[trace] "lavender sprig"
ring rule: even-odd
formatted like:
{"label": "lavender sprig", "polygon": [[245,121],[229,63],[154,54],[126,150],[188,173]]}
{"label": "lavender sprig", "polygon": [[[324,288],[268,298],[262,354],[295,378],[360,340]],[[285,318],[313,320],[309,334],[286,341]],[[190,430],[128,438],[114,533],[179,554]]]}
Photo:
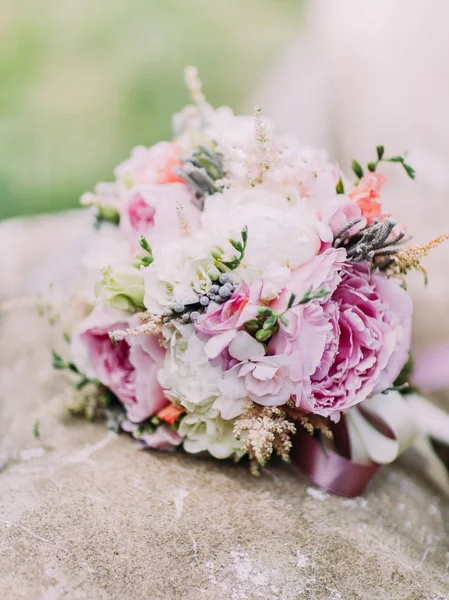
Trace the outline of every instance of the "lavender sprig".
{"label": "lavender sprig", "polygon": [[221,154],[210,148],[200,145],[198,150],[194,152],[191,156],[183,160],[183,166],[178,166],[174,168],[173,173],[185,181],[195,195],[195,203],[202,211],[204,207],[204,197],[222,191],[222,187],[215,182],[221,180],[225,176],[225,172],[223,168],[223,158]]}
{"label": "lavender sprig", "polygon": [[[393,230],[396,225],[396,221],[391,218],[386,218],[382,223],[375,219],[373,224],[367,226],[360,231],[352,235],[350,233],[351,228],[362,220],[360,219],[355,219],[341,230],[334,236],[334,247],[338,248],[342,247],[346,250],[348,259],[354,262],[360,262],[366,260],[374,261],[382,257],[389,257],[399,252],[399,248],[395,247],[401,242],[405,236],[405,232],[401,232],[395,236],[391,236]],[[382,263],[376,262],[378,268],[384,261]]]}

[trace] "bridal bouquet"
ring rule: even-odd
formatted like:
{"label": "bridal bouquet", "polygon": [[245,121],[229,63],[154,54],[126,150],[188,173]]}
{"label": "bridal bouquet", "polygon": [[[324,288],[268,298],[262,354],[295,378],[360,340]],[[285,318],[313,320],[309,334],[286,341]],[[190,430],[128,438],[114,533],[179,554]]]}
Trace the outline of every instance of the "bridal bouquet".
{"label": "bridal bouquet", "polygon": [[384,161],[398,163],[412,179],[415,173],[403,156],[386,156],[383,146],[376,147],[376,158],[365,167],[353,161],[354,178],[349,178],[322,153],[300,146],[294,138],[277,133],[256,109],[254,117],[235,116],[229,108],[213,109],[203,96],[195,68],[188,68],[185,77],[193,102],[173,118],[174,140],[132,150],[131,157],[116,168],[114,183],[98,185],[94,193],[83,195],[82,204],[95,206],[97,223],[110,222],[101,230],[101,242],[93,251],[101,269],[82,318],[76,322],[70,334],[72,358],[67,362],[55,352],[54,367],[71,371],[76,392],[69,409],[93,417],[100,412],[107,415],[109,426],[131,433],[140,447],[167,450],[180,446],[189,453],[209,453],[217,459],[248,457],[254,474],[276,453],[285,461],[294,459],[316,483],[339,494],[353,495],[361,491],[380,464],[391,462],[417,438],[416,398],[408,381],[412,302],[406,290],[406,274],[412,269],[423,271],[420,260],[442,237],[420,247],[406,247],[408,233],[385,211],[380,193],[387,180],[378,169]]}

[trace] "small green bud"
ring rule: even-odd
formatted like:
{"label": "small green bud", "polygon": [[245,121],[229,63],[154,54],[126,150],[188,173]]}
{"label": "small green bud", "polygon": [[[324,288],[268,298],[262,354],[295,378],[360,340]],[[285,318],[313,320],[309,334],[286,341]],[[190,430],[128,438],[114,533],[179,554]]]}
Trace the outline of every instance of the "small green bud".
{"label": "small green bud", "polygon": [[211,280],[213,281],[217,281],[219,278],[221,273],[219,269],[215,266],[211,266],[207,269],[207,273]]}
{"label": "small green bud", "polygon": [[355,160],[353,160],[352,163],[352,169],[356,176],[360,179],[363,177],[364,173],[362,168],[360,164]]}
{"label": "small green bud", "polygon": [[268,307],[260,307],[258,310],[258,315],[261,316],[271,316],[273,313],[272,309]]}
{"label": "small green bud", "polygon": [[269,330],[260,329],[256,332],[255,336],[258,341],[263,343],[264,342],[268,340],[272,336],[274,332],[271,330]]}
{"label": "small green bud", "polygon": [[382,145],[380,145],[376,147],[377,155],[379,161],[381,161],[383,157],[384,153],[384,146]]}
{"label": "small green bud", "polygon": [[139,242],[139,244],[141,247],[143,249],[151,255],[152,255],[152,250],[145,236],[141,235]]}
{"label": "small green bud", "polygon": [[254,319],[252,320],[247,322],[245,325],[246,330],[250,333],[254,334],[260,329],[261,325],[260,321],[258,319]]}
{"label": "small green bud", "polygon": [[238,251],[240,252],[243,250],[243,246],[242,243],[237,240],[233,239],[230,239],[229,241],[232,246]]}
{"label": "small green bud", "polygon": [[375,172],[376,170],[376,164],[373,162],[369,162],[367,165],[369,171],[371,172]]}
{"label": "small green bud", "polygon": [[344,185],[342,179],[340,178],[336,186],[336,193],[339,194],[344,194]]}

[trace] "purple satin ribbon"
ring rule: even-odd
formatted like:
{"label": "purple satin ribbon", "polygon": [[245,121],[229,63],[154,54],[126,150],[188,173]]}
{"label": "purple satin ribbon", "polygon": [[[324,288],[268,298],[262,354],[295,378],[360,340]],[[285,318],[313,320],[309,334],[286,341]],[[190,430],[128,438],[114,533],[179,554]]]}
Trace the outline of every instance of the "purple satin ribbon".
{"label": "purple satin ribbon", "polygon": [[[333,431],[336,450],[328,449],[326,454],[317,440],[306,432],[303,428],[299,426],[292,450],[292,456],[295,462],[308,477],[318,486],[337,495],[351,498],[361,494],[381,466],[375,463],[360,464],[351,460],[348,433],[343,415],[340,422],[332,427]],[[449,388],[449,341],[446,340],[415,353],[415,365],[412,380],[420,388],[428,391],[439,389]],[[369,419],[372,424],[387,437],[394,437],[382,422],[365,412],[364,417]]]}
{"label": "purple satin ribbon", "polygon": [[[365,464],[357,463],[342,455],[330,449],[325,453],[319,442],[300,427],[297,432],[292,450],[292,456],[295,462],[308,477],[318,486],[337,495],[351,498],[361,494],[381,466],[374,463]],[[345,442],[342,438],[343,444],[344,446]],[[336,437],[340,437],[337,433]]]}

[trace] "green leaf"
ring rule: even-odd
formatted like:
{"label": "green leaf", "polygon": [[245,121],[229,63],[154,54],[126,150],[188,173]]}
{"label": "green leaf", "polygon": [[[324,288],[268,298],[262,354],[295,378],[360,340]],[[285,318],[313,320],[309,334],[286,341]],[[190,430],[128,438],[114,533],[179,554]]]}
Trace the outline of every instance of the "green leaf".
{"label": "green leaf", "polygon": [[380,145],[376,147],[377,155],[379,161],[381,161],[383,157],[384,153],[384,146],[382,145]]}
{"label": "green leaf", "polygon": [[403,161],[403,166],[407,174],[411,179],[415,179],[415,170],[409,165],[404,162]]}
{"label": "green leaf", "polygon": [[339,194],[344,194],[344,185],[342,179],[340,178],[336,186],[336,193]]}
{"label": "green leaf", "polygon": [[362,168],[360,164],[355,160],[353,160],[352,163],[352,169],[356,176],[360,179],[363,177],[364,173]]}
{"label": "green leaf", "polygon": [[63,370],[67,368],[67,366],[65,362],[59,354],[54,351],[52,351],[52,367],[57,370]]}
{"label": "green leaf", "polygon": [[296,295],[293,293],[292,293],[289,300],[288,305],[288,309],[290,309],[293,305],[296,298]]}
{"label": "green leaf", "polygon": [[402,163],[404,162],[404,158],[401,156],[395,156],[397,157],[393,157],[385,160],[388,162],[397,163]]}
{"label": "green leaf", "polygon": [[263,325],[263,329],[266,330],[272,329],[276,326],[277,322],[277,315],[273,315],[267,319]]}

